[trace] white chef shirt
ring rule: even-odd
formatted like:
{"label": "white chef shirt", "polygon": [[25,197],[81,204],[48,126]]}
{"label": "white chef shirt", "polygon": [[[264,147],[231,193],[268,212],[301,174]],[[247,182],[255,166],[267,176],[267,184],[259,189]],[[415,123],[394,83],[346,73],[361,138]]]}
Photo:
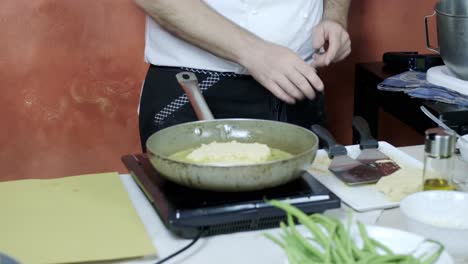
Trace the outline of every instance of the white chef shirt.
{"label": "white chef shirt", "polygon": [[[262,38],[268,41],[290,48],[306,61],[310,62],[314,51],[312,47],[312,29],[321,19],[323,11],[323,0],[208,0],[204,0],[209,6],[233,22]],[[247,75],[246,69],[239,64],[223,59],[178,38],[160,27],[151,17],[147,16],[146,27],[145,62],[160,66],[185,67],[224,72],[233,72]]]}

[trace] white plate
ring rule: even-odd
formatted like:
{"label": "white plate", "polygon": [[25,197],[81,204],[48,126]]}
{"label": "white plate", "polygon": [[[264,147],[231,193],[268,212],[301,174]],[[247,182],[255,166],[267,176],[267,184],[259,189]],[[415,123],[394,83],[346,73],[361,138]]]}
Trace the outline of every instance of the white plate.
{"label": "white plate", "polygon": [[[375,226],[365,226],[369,237],[377,240],[386,246],[396,254],[408,254],[419,247],[418,251],[414,254],[418,256],[425,252],[432,252],[437,249],[437,245],[434,248],[434,244],[427,243],[421,244],[425,239],[424,237],[411,233],[397,229]],[[451,256],[444,250],[438,260],[434,264],[453,264],[454,262]],[[356,242],[359,248],[362,244],[359,232],[356,226],[353,226],[351,234],[352,237]],[[286,258],[285,263],[289,263]]]}
{"label": "white plate", "polygon": [[[367,211],[371,210],[398,207],[399,202],[389,201],[387,197],[376,188],[375,184],[364,185],[360,186],[348,186],[335,176],[328,170],[328,164],[319,161],[324,160],[328,160],[327,154],[325,150],[319,150],[316,157],[316,161],[309,171],[316,179],[334,193],[345,203],[357,211]],[[393,160],[401,167],[411,169],[423,169],[423,163],[419,161],[386,142],[380,141],[379,144],[379,150]],[[360,150],[358,145],[346,146],[349,157],[355,158],[359,155]]]}
{"label": "white plate", "polygon": [[[401,254],[408,254],[419,246],[425,239],[424,237],[411,233],[397,229],[375,226],[366,226],[369,237],[373,238],[379,241],[391,249],[394,253]],[[454,263],[450,255],[444,250],[439,259],[435,264],[450,264]],[[425,252],[425,250],[431,250],[431,243],[425,243],[420,248],[420,253]]]}
{"label": "white plate", "polygon": [[441,86],[446,88],[460,93],[468,97],[468,81],[461,79],[457,77],[450,71],[446,65],[441,65],[443,66],[439,66],[431,67],[427,72],[426,77],[427,81],[435,85]]}

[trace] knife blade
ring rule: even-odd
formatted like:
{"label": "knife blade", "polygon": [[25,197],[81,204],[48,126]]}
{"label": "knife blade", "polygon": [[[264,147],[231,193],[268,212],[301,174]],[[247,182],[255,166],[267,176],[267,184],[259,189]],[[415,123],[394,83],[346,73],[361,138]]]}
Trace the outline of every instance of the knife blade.
{"label": "knife blade", "polygon": [[391,174],[400,169],[400,166],[379,150],[379,145],[377,140],[372,137],[369,126],[366,120],[358,115],[353,118],[353,128],[358,132],[359,136],[359,143],[361,152],[356,159],[361,162],[370,166],[377,168],[380,172],[382,176],[386,176]]}
{"label": "knife blade", "polygon": [[331,160],[331,164],[329,166],[329,170],[342,181],[348,185],[357,185],[377,182],[382,176],[380,171],[375,167],[364,164],[348,156],[346,148],[343,145],[336,143],[336,141],[329,131],[319,125],[313,125],[312,130],[324,143],[325,148]]}

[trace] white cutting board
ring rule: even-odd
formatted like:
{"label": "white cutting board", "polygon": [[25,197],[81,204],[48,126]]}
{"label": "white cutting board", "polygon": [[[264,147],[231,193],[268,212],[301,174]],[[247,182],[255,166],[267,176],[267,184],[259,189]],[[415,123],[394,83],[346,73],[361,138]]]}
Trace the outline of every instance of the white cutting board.
{"label": "white cutting board", "polygon": [[[388,200],[385,195],[376,188],[375,184],[371,184],[358,186],[348,186],[330,172],[328,168],[330,161],[325,150],[321,149],[317,153],[313,166],[308,171],[321,183],[334,193],[345,203],[357,211],[365,211],[390,208],[399,206],[399,202],[396,202]],[[380,141],[379,144],[379,150],[385,154],[403,168],[423,169],[423,164],[419,161],[386,142]],[[346,146],[349,157],[356,158],[360,152],[359,145]]]}

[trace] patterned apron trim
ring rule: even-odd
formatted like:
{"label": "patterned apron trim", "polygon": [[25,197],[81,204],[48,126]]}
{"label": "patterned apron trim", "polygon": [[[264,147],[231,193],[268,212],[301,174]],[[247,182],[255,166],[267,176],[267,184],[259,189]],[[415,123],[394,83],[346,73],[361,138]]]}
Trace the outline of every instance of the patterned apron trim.
{"label": "patterned apron trim", "polygon": [[[199,87],[202,94],[215,84],[221,80],[227,77],[239,77],[240,75],[234,73],[228,72],[219,72],[196,69],[182,67],[181,70],[194,72],[196,73],[208,75],[203,81],[199,82]],[[188,98],[185,93],[171,102],[158,112],[156,113],[154,118],[156,124],[162,123],[164,120],[175,112],[180,108],[189,102]]]}

